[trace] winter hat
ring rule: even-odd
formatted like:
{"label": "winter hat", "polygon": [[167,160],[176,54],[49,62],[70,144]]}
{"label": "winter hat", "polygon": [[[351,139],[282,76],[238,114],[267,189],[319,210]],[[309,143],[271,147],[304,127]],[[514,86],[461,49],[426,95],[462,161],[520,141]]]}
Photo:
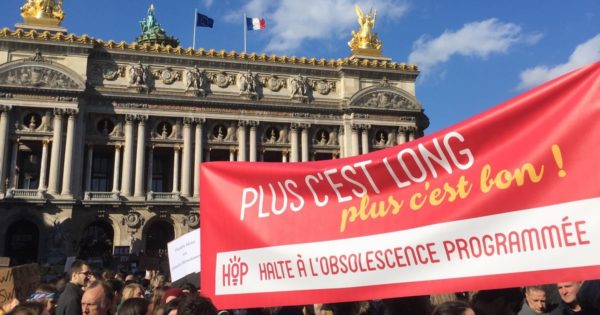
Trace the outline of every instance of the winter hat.
{"label": "winter hat", "polygon": [[169,298],[173,297],[174,298],[178,298],[184,296],[184,292],[181,289],[177,288],[168,288],[170,289],[166,290],[164,295],[162,299],[162,303],[165,304],[167,303]]}

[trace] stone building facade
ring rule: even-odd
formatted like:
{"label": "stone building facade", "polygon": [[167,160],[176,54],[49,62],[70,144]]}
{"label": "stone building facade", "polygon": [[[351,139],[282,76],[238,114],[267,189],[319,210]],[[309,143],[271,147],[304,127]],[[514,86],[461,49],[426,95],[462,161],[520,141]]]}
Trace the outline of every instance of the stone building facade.
{"label": "stone building facade", "polygon": [[421,136],[429,121],[415,95],[415,81],[419,73],[415,66],[393,62],[385,58],[355,56],[336,60],[252,54],[100,40],[46,28],[18,27],[0,30],[0,218],[0,256],[10,256],[14,265],[32,261],[56,263],[68,256],[110,258],[114,246],[129,246],[132,252],[153,256],[164,256],[167,242],[199,227],[200,190],[199,170],[201,163],[212,161],[303,162],[347,157],[400,144]]}

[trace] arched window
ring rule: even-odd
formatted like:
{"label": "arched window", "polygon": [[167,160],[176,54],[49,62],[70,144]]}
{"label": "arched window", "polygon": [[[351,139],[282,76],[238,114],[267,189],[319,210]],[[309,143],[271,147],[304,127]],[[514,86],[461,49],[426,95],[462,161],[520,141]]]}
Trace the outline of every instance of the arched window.
{"label": "arched window", "polygon": [[145,252],[147,256],[154,257],[166,257],[167,253],[167,243],[174,239],[174,229],[171,223],[164,221],[155,221],[150,224],[145,233],[146,247]]}
{"label": "arched window", "polygon": [[38,262],[39,229],[35,224],[27,220],[20,220],[13,223],[7,230],[5,238],[5,249],[4,256],[10,257],[11,261],[11,265],[19,265],[29,263]]}
{"label": "arched window", "polygon": [[108,264],[112,258],[113,241],[114,231],[110,223],[103,221],[95,221],[86,227],[82,235],[79,245],[79,257],[85,260],[89,260],[91,258],[101,258],[105,266]]}

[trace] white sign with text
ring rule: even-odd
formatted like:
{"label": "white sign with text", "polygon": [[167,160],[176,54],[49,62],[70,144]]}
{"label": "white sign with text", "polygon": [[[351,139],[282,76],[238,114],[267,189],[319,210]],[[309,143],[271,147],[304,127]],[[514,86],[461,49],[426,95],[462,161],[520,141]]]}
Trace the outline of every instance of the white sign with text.
{"label": "white sign with text", "polygon": [[168,253],[171,278],[172,281],[176,281],[192,273],[200,273],[200,230],[194,230],[168,243]]}

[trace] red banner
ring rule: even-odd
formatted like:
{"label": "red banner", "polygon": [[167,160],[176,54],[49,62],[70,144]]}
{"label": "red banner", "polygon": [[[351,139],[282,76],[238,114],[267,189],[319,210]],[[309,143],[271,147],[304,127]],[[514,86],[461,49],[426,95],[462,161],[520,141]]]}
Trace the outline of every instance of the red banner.
{"label": "red banner", "polygon": [[600,277],[600,171],[596,170],[600,162],[600,62],[561,77],[457,125],[403,145],[351,158],[305,163],[204,163],[201,168],[201,208],[202,290],[221,308],[233,308],[352,301],[526,285]]}

